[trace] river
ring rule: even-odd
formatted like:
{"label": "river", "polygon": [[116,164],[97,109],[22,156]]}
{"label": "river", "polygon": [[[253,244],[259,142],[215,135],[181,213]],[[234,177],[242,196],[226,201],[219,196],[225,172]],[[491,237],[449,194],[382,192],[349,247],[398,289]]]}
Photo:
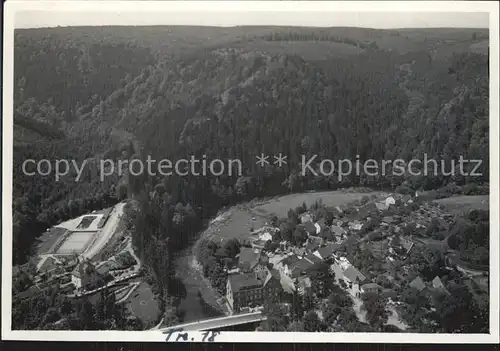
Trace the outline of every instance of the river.
{"label": "river", "polygon": [[222,316],[223,312],[218,310],[215,306],[218,306],[217,300],[219,296],[211,287],[207,279],[203,276],[202,272],[195,259],[193,253],[193,248],[194,244],[183,250],[174,258],[174,265],[179,289],[182,289],[181,299],[179,307],[180,312],[183,322],[189,322],[212,317]]}

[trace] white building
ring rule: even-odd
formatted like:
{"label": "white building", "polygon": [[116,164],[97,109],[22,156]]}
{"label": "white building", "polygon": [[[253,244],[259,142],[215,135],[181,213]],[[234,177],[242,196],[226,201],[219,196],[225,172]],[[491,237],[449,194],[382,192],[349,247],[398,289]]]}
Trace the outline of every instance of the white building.
{"label": "white building", "polygon": [[385,203],[387,206],[388,208],[391,205],[395,205],[396,203],[395,199],[393,198],[395,197],[389,196],[390,197],[386,198]]}

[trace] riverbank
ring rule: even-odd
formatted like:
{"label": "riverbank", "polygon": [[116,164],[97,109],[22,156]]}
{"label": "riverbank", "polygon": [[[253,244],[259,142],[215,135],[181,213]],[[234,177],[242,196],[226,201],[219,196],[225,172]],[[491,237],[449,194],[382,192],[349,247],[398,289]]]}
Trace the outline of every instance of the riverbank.
{"label": "riverbank", "polygon": [[179,312],[182,317],[183,322],[190,322],[210,317],[215,317],[224,315],[223,311],[218,302],[219,294],[213,289],[208,281],[203,275],[200,265],[197,261],[193,253],[194,247],[189,247],[181,252],[174,260],[174,266],[176,273],[176,277],[181,284],[184,292],[179,305]]}

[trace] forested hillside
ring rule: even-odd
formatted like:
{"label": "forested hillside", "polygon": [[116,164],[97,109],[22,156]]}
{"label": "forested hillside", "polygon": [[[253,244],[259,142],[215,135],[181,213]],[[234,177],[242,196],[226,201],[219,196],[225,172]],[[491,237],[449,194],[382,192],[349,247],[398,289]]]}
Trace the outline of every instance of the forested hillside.
{"label": "forested hillside", "polygon": [[[81,27],[16,31],[15,44],[15,76],[14,221],[14,259],[17,264],[24,262],[37,235],[50,225],[92,209],[108,205],[125,196],[138,196],[143,208],[155,208],[150,211],[141,211],[133,225],[134,231],[149,234],[135,242],[142,257],[159,273],[163,263],[157,242],[167,240],[175,251],[187,241],[185,233],[195,233],[207,218],[223,206],[250,198],[313,189],[330,189],[358,184],[401,191],[440,188],[454,182],[467,193],[480,192],[488,176],[488,53],[477,49],[487,38],[487,31],[450,29],[385,31],[355,28],[308,29],[275,27],[198,28],[194,27]],[[22,161],[29,158],[90,160],[95,166],[100,158],[145,158],[149,155],[153,159],[175,159],[206,155],[208,159],[240,158],[244,166],[243,177],[107,177],[103,184],[91,170],[78,183],[69,175],[57,183],[52,177],[24,176],[21,170]],[[483,159],[483,177],[471,178],[442,176],[422,178],[408,177],[350,177],[339,183],[335,177],[300,177],[299,166],[302,154],[337,159],[401,159],[421,158],[424,153],[437,159]],[[281,153],[288,156],[288,165],[280,169],[256,167],[255,156],[262,152],[271,155]]]}

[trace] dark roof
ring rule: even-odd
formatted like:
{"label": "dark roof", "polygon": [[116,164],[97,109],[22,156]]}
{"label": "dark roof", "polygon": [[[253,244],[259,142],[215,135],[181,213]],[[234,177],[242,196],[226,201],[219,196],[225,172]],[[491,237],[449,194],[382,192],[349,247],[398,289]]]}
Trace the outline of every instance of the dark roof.
{"label": "dark roof", "polygon": [[352,244],[356,244],[358,243],[357,239],[353,236],[348,236],[346,240],[342,243],[343,246],[347,246]]}
{"label": "dark roof", "polygon": [[324,275],[328,275],[329,266],[323,262],[318,262],[313,265],[306,270],[307,276],[308,274],[310,277],[321,278],[326,276]]}
{"label": "dark roof", "polygon": [[22,292],[21,292],[14,297],[17,299],[22,300],[36,296],[41,293],[40,289],[38,289],[36,285],[32,285],[30,288]]}
{"label": "dark roof", "polygon": [[282,260],[282,264],[290,266],[294,264],[300,260],[296,255],[292,255],[288,256]]}
{"label": "dark roof", "polygon": [[313,266],[313,263],[305,259],[303,259],[298,261],[290,267],[291,269],[291,274],[294,278],[299,276],[305,273],[306,270],[312,266]]}
{"label": "dark roof", "polygon": [[279,280],[281,279],[280,272],[278,270],[274,269],[271,269],[269,270],[273,278],[275,278]]}
{"label": "dark roof", "polygon": [[426,287],[425,283],[423,281],[420,277],[416,277],[412,282],[410,282],[409,286],[419,291],[421,291],[425,289]]}
{"label": "dark roof", "polygon": [[356,279],[359,279],[360,282],[362,282],[366,279],[364,275],[357,270],[357,269],[352,266],[350,266],[343,272],[344,276],[350,280],[352,282],[356,281]]}
{"label": "dark roof", "polygon": [[252,289],[260,288],[264,282],[258,279],[254,273],[247,273],[245,274],[238,274],[230,275],[228,278],[233,293],[241,290]]}
{"label": "dark roof", "polygon": [[411,196],[407,194],[408,195],[403,195],[401,198],[401,200],[405,202],[411,200],[412,198]]}
{"label": "dark roof", "polygon": [[255,252],[255,249],[251,248],[243,247],[240,252],[239,255],[239,261],[238,266],[241,268],[250,270],[254,268],[258,263],[260,258],[260,252]]}
{"label": "dark roof", "polygon": [[96,269],[97,272],[102,275],[108,275],[110,271],[118,268],[119,267],[115,262],[111,261],[106,261],[105,263],[101,265],[97,268]]}
{"label": "dark roof", "polygon": [[389,247],[389,243],[385,240],[380,240],[382,241],[378,241],[370,243],[370,249],[375,256],[384,256],[386,255],[386,251],[388,251]]}
{"label": "dark roof", "polygon": [[306,231],[306,232],[311,233],[316,233],[316,226],[311,222],[307,222],[301,225]]}
{"label": "dark roof", "polygon": [[304,257],[306,259],[312,262],[313,263],[320,263],[323,261],[320,258],[310,252],[307,252]]}
{"label": "dark roof", "polygon": [[265,278],[264,283],[263,285],[266,286],[270,281],[274,279],[276,281],[280,284],[281,278],[279,271],[278,271],[274,269],[269,269],[269,273],[268,274]]}
{"label": "dark roof", "polygon": [[114,257],[116,261],[119,265],[124,266],[126,266],[135,264],[137,263],[135,258],[133,257],[129,251],[124,251]]}
{"label": "dark roof", "polygon": [[214,255],[218,257],[226,257],[226,252],[224,248],[225,247],[220,247],[216,250]]}
{"label": "dark roof", "polygon": [[396,291],[392,289],[383,289],[382,293],[385,297],[396,298],[398,295]]}
{"label": "dark roof", "polygon": [[327,246],[323,247],[322,247],[317,250],[321,257],[323,258],[327,258],[331,256],[339,246],[334,244],[328,244]]}
{"label": "dark roof", "polygon": [[333,233],[331,232],[330,228],[326,227],[324,228],[323,228],[320,234],[321,237],[328,240],[332,240],[334,237]]}
{"label": "dark roof", "polygon": [[311,251],[315,251],[321,244],[322,239],[314,237],[310,237],[308,245],[307,244],[307,249]]}

